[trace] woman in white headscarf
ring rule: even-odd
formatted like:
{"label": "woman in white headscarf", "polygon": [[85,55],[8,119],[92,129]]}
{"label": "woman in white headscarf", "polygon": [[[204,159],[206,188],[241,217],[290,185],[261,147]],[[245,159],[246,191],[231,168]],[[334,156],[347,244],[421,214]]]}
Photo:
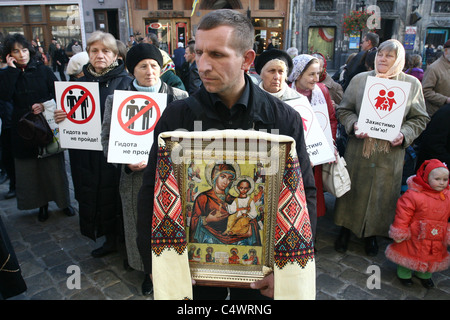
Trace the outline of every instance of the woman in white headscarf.
{"label": "woman in white headscarf", "polygon": [[[334,220],[337,225],[342,226],[340,234],[335,244],[335,249],[339,252],[345,252],[352,231],[358,238],[364,238],[366,255],[375,256],[378,252],[376,236],[388,236],[389,225],[393,222],[397,200],[400,194],[405,150],[420,134],[425,128],[429,120],[425,107],[421,84],[416,78],[402,72],[405,62],[405,51],[402,44],[396,40],[392,39],[386,41],[379,46],[375,61],[375,70],[359,74],[353,78],[344,94],[343,100],[337,108],[337,116],[349,136],[348,144],[346,149],[345,158],[352,183],[352,190],[336,200]],[[368,76],[373,76],[407,82],[411,83],[411,89],[407,100],[405,112],[399,135],[392,141],[369,138],[367,133],[354,134],[358,128],[358,117],[360,112],[366,81]]]}
{"label": "woman in white headscarf", "polygon": [[[308,99],[311,106],[314,111],[321,110],[328,110],[329,121],[333,140],[336,141],[337,121],[333,104],[329,92],[326,86],[318,81],[321,73],[320,63],[318,59],[310,55],[304,54],[296,56],[293,60],[293,69],[288,78],[288,80],[291,84],[291,88]],[[317,216],[320,217],[325,215],[326,211],[322,179],[322,165],[318,165],[313,168],[315,178],[315,182],[317,190]],[[337,152],[335,149],[335,153],[337,156]]]}

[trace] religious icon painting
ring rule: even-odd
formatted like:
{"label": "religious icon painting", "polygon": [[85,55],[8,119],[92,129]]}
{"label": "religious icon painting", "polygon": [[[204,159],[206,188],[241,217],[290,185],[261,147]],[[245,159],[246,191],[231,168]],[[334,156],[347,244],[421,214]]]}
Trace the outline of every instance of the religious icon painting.
{"label": "religious icon painting", "polygon": [[287,151],[287,145],[260,140],[252,136],[252,138],[235,139],[221,143],[217,140],[193,141],[166,139],[166,147],[173,153],[174,172],[179,188],[187,242],[188,259],[192,278],[200,285],[207,285],[237,287],[249,287],[250,283],[263,278],[266,272],[273,269],[274,236],[280,184]]}

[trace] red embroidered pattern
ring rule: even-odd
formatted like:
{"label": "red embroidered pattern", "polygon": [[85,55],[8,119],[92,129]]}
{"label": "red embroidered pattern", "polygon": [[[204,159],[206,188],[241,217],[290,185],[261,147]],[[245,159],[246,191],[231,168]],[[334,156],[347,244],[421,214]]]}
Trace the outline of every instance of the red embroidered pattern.
{"label": "red embroidered pattern", "polygon": [[173,173],[173,169],[169,153],[165,148],[160,147],[158,154],[158,163],[156,175],[155,194],[154,209],[152,225],[152,241],[151,239],[152,251],[158,256],[166,249],[172,248],[181,255],[187,247],[186,234],[184,228],[184,222],[181,207],[181,199],[177,183]]}
{"label": "red embroidered pattern", "polygon": [[303,180],[301,175],[300,166],[297,158],[293,158],[289,155],[286,165],[278,205],[277,223],[275,229],[275,237],[274,260],[275,264],[281,269],[288,263],[296,263],[303,268],[309,260],[314,258],[313,239],[309,217],[307,210],[306,198],[303,186]]}

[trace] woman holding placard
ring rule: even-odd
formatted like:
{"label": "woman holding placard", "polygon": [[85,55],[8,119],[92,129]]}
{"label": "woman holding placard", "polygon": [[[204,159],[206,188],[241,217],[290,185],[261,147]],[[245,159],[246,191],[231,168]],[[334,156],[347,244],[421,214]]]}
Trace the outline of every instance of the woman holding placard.
{"label": "woman holding placard", "polygon": [[[321,72],[319,60],[311,55],[303,54],[296,56],[293,60],[293,69],[288,78],[288,81],[291,82],[291,87],[301,94],[307,97],[315,113],[318,118],[324,132],[327,125],[329,124],[331,128],[331,135],[334,142],[336,140],[337,120],[335,116],[335,110],[328,90],[325,85],[319,82],[319,77]],[[322,165],[313,167],[317,192],[317,217],[324,216],[326,211],[322,179]],[[333,145],[330,147],[335,149],[335,156],[337,152]]]}
{"label": "woman holding placard", "polygon": [[[429,120],[425,107],[421,84],[417,79],[402,72],[405,64],[405,51],[402,44],[396,40],[392,39],[386,41],[379,46],[375,61],[375,70],[359,74],[352,79],[337,110],[338,118],[349,136],[345,157],[352,184],[352,189],[336,201],[334,218],[337,225],[342,226],[339,236],[335,243],[335,249],[339,252],[346,252],[351,231],[358,237],[365,239],[365,251],[370,256],[375,256],[378,252],[376,236],[388,236],[389,225],[393,222],[397,200],[400,195],[405,150],[420,134],[425,128]],[[406,105],[400,130],[396,137],[390,141],[373,138],[369,137],[368,132],[361,132],[358,127],[358,121],[365,92],[366,81],[370,77],[376,77],[381,85],[385,87],[387,92],[394,87],[387,79],[407,82],[411,84],[409,95],[405,97]],[[386,104],[387,111],[391,105]]]}
{"label": "woman holding placard", "polygon": [[[69,149],[70,162],[74,186],[75,196],[79,204],[80,230],[82,234],[94,240],[105,235],[105,243],[90,253],[94,257],[102,257],[117,250],[116,248],[122,211],[119,190],[120,171],[113,165],[108,162],[102,151]],[[99,82],[101,117],[103,118],[106,97],[116,90],[125,90],[132,80],[129,76],[122,60],[118,59],[118,49],[116,40],[112,34],[96,31],[88,38],[86,50],[89,56],[89,63],[83,66],[84,77],[77,79],[82,82]],[[55,113],[55,122],[59,123],[68,117],[65,112],[57,109]]]}
{"label": "woman holding placard", "polygon": [[[152,292],[152,285],[150,277],[151,271],[151,266],[150,257],[151,253],[150,246],[150,239],[136,243],[138,222],[137,209],[136,205],[139,191],[142,184],[143,172],[147,165],[145,160],[138,163],[133,164],[121,165],[121,171],[120,186],[119,188],[122,202],[124,225],[125,239],[128,263],[133,269],[143,271],[145,274],[142,286],[142,294],[147,295]],[[132,83],[128,86],[127,90],[132,91],[167,94],[167,104],[175,100],[183,99],[188,97],[187,92],[170,86],[160,80],[161,71],[163,67],[163,57],[159,49],[151,44],[145,43],[141,43],[130,48],[126,57],[126,64],[129,71],[135,78]],[[102,126],[102,143],[105,155],[107,158],[108,151],[114,95],[109,95],[106,100],[104,118]],[[151,217],[140,217],[139,227],[144,229],[148,235],[151,231]],[[146,220],[150,225],[143,223],[142,219]]]}

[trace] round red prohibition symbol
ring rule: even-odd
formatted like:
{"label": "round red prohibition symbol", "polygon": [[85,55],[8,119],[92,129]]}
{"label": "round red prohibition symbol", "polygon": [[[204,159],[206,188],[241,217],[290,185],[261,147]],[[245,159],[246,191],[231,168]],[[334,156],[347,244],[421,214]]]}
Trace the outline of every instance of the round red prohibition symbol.
{"label": "round red prohibition symbol", "polygon": [[[78,85],[74,85],[66,88],[61,96],[61,102],[62,110],[67,113],[67,119],[74,123],[79,124],[83,124],[89,122],[95,114],[95,107],[96,109],[95,101],[93,96],[87,89],[82,86]],[[81,90],[82,94],[78,97],[70,95],[70,91],[75,89]],[[75,111],[80,108],[82,109],[82,116],[80,121],[75,118]],[[91,110],[89,114],[87,114],[87,110]],[[69,111],[66,110],[69,109]]]}
{"label": "round red prohibition symbol", "polygon": [[[154,100],[149,97],[145,95],[141,95],[137,94],[129,97],[123,101],[120,105],[118,109],[118,120],[121,127],[127,132],[133,135],[144,135],[149,133],[153,131],[161,115],[160,109],[158,105]],[[126,114],[130,114],[129,119],[123,122],[122,112],[125,106],[128,108],[133,107],[126,110]],[[137,99],[143,99],[147,102],[143,106],[139,106],[135,105],[133,101]],[[150,115],[154,110],[156,113],[156,120],[151,127],[150,125]],[[142,127],[137,127],[138,132],[134,129],[135,123],[137,119],[141,119]],[[141,128],[143,130],[138,130]]]}

